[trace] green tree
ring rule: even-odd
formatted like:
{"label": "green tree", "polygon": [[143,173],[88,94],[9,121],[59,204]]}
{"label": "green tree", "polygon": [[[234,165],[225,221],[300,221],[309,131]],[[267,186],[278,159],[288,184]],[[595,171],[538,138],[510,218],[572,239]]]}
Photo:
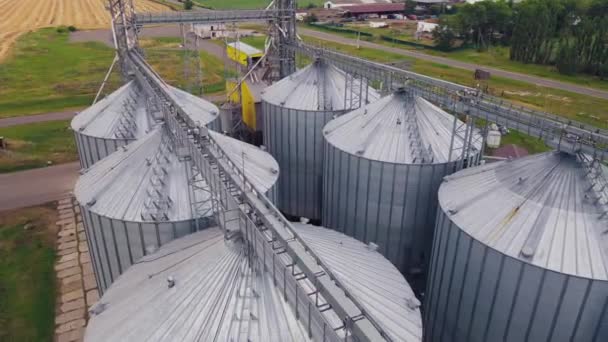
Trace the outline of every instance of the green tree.
{"label": "green tree", "polygon": [[309,13],[309,14],[305,16],[304,21],[305,23],[310,24],[317,22],[318,22],[318,17],[313,13]]}
{"label": "green tree", "polygon": [[193,4],[192,0],[186,0],[183,2],[183,6],[185,10],[191,10],[193,8]]}
{"label": "green tree", "polygon": [[404,14],[409,15],[415,13],[415,9],[417,5],[417,3],[413,0],[406,0],[405,3]]}
{"label": "green tree", "polygon": [[456,34],[445,20],[440,20],[439,26],[432,32],[434,42],[438,48],[444,51],[449,51],[453,46],[456,39]]}

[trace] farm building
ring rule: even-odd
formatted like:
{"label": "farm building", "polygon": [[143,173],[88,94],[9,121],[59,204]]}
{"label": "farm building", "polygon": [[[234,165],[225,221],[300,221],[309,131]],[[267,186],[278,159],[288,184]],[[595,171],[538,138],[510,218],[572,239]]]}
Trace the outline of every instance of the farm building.
{"label": "farm building", "polygon": [[238,41],[240,42],[236,42],[228,43],[226,48],[227,50],[227,54],[230,59],[247,67],[253,66],[263,55],[263,51],[245,43]]}
{"label": "farm building", "polygon": [[211,25],[205,24],[192,24],[191,31],[199,37],[205,39],[214,39],[226,37],[228,33],[224,23],[216,23]]}
{"label": "farm building", "polygon": [[365,4],[386,3],[390,3],[393,1],[389,0],[332,0],[330,1],[326,1],[324,4],[324,8],[327,9],[341,8]]}
{"label": "farm building", "polygon": [[345,12],[345,16],[350,17],[359,17],[380,16],[394,14],[402,14],[405,9],[405,3],[373,3],[371,4],[365,4],[355,5],[343,8]]}

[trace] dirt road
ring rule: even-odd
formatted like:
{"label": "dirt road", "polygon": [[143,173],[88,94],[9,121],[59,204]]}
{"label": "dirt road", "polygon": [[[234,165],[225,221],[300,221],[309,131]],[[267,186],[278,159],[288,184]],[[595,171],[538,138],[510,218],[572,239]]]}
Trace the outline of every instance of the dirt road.
{"label": "dirt road", "polygon": [[50,113],[16,117],[12,117],[8,118],[0,119],[0,127],[7,127],[26,124],[51,121],[66,120],[73,118],[77,111],[71,110],[73,111],[55,112]]}
{"label": "dirt road", "polygon": [[[547,87],[600,98],[604,99],[608,99],[608,91],[594,89],[570,83],[562,82],[540,77],[518,73],[503,70],[479,65],[475,64],[462,62],[447,58],[430,55],[414,51],[390,47],[375,43],[360,40],[359,44],[363,47],[382,50],[401,55],[421,59],[454,67],[473,71],[479,68],[489,71],[492,75],[516,80]],[[298,34],[310,36],[325,40],[343,44],[354,45],[358,44],[356,40],[324,32],[302,28],[298,28]]]}
{"label": "dirt road", "polygon": [[76,162],[43,168],[12,173],[4,174],[0,174],[0,211],[13,209],[37,205],[60,199],[68,194],[72,191],[79,174],[80,164]]}

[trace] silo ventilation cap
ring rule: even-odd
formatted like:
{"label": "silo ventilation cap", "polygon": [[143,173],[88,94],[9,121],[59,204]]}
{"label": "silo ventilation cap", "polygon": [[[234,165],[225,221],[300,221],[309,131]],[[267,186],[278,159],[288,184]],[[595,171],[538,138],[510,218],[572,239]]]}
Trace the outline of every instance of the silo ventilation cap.
{"label": "silo ventilation cap", "polygon": [[305,217],[301,217],[300,220],[301,223],[303,224],[307,224],[311,221],[309,219]]}
{"label": "silo ventilation cap", "polygon": [[368,250],[373,251],[371,252],[377,251],[379,247],[376,243],[372,242],[369,242],[367,246]]}
{"label": "silo ventilation cap", "polygon": [[412,296],[406,299],[406,304],[409,309],[413,310],[418,309],[421,305],[421,303],[416,297]]}
{"label": "silo ventilation cap", "polygon": [[175,280],[173,276],[169,276],[167,279],[167,284],[168,288],[173,288],[175,285]]}

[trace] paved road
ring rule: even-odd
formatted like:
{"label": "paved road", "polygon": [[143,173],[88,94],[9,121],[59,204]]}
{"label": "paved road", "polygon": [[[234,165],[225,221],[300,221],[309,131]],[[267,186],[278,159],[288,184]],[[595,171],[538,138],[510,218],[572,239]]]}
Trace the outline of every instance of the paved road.
{"label": "paved road", "polygon": [[32,206],[41,204],[60,199],[70,193],[73,189],[79,173],[80,165],[76,162],[43,168],[5,174],[0,174],[0,211]]}
{"label": "paved road", "polygon": [[0,119],[0,127],[6,127],[18,125],[49,121],[66,120],[73,118],[76,112],[77,111],[71,110],[73,111],[56,112],[34,115],[15,117]]}
{"label": "paved road", "polygon": [[[604,99],[608,99],[608,91],[594,89],[569,83],[518,73],[503,70],[454,60],[452,59],[430,55],[414,51],[390,47],[375,43],[364,41],[359,41],[360,46],[369,48],[378,49],[405,56],[421,59],[454,67],[473,71],[479,68],[489,71],[493,75],[548,87],[600,98]],[[303,28],[298,28],[298,34],[311,36],[325,40],[343,44],[354,45],[358,44],[356,40],[329,33]]]}

